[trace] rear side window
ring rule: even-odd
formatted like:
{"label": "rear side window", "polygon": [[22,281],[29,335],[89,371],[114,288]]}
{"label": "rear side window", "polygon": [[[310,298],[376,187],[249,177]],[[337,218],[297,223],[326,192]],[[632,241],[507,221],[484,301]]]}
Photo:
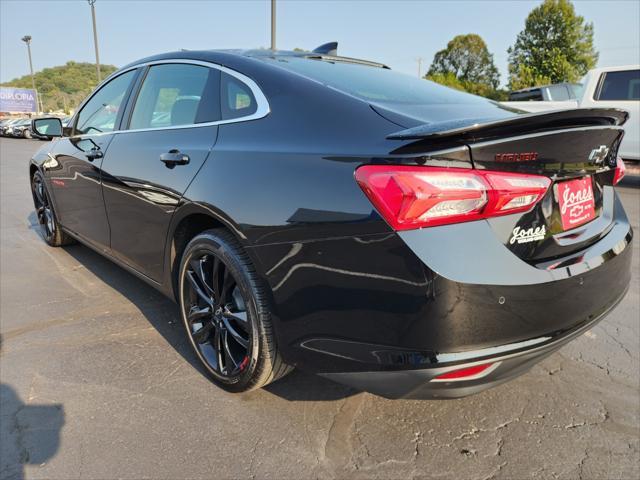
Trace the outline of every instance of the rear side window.
{"label": "rear side window", "polygon": [[233,119],[250,115],[256,112],[257,108],[257,102],[250,88],[244,83],[232,76],[222,72],[221,85],[221,108],[223,120]]}
{"label": "rear side window", "polygon": [[136,101],[132,114],[129,129],[163,128],[216,121],[220,119],[219,91],[220,83],[220,74],[219,70],[197,65],[183,64],[163,64],[150,67],[144,80]]}
{"label": "rear side window", "polygon": [[608,101],[617,101],[640,100],[640,70],[630,70],[626,71],[609,72],[604,74],[604,78],[599,92],[597,100]]}
{"label": "rear side window", "polygon": [[75,134],[94,134],[113,131],[121,108],[123,104],[124,97],[129,88],[135,74],[135,70],[131,70],[115,78],[107,83],[96,93],[90,99],[83,107],[79,114],[75,129]]}

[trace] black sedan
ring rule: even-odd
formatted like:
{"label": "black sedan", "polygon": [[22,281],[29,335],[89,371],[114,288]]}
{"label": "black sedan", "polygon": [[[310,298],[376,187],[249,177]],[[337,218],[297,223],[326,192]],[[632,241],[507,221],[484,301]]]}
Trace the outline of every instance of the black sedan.
{"label": "black sedan", "polygon": [[59,138],[43,147],[30,162],[31,189],[43,235],[51,247],[82,241],[177,301],[191,345],[217,385],[238,393],[267,385],[295,367],[389,397],[454,397],[470,394],[513,378],[604,318],[623,297],[629,285],[632,231],[614,187],[625,172],[617,153],[627,112],[600,108],[525,115],[484,99],[397,73],[378,63],[337,56],[331,46],[311,52],[260,51],[185,51],[160,55],[134,62],[108,77],[81,106],[67,128],[57,119],[35,119],[33,129]]}

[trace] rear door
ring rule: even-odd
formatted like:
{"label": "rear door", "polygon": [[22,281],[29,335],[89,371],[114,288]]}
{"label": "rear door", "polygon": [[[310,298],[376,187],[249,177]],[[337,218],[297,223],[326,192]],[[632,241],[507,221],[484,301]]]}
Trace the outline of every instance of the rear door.
{"label": "rear door", "polygon": [[44,164],[45,173],[54,202],[59,221],[64,227],[103,250],[108,250],[110,238],[100,179],[102,165],[109,146],[115,135],[122,117],[126,101],[138,72],[134,69],[123,73],[106,82],[80,109],[74,120],[75,124],[72,136],[58,139],[53,145],[50,153],[51,159]]}
{"label": "rear door", "polygon": [[109,147],[109,155],[103,167],[102,184],[111,233],[111,247],[115,256],[153,280],[160,281],[163,273],[164,248],[169,224],[184,192],[208,156],[217,138],[218,128],[217,123],[220,119],[220,71],[198,62],[156,63],[148,67],[136,97],[127,110],[128,128],[116,136]]}

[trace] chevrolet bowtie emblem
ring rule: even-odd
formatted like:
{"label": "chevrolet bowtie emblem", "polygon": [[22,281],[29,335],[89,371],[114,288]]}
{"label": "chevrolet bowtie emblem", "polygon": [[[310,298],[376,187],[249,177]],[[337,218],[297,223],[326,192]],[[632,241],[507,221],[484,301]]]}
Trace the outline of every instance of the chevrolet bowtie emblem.
{"label": "chevrolet bowtie emblem", "polygon": [[609,149],[606,145],[602,145],[592,150],[588,158],[590,162],[597,164],[602,164],[607,157],[609,153]]}

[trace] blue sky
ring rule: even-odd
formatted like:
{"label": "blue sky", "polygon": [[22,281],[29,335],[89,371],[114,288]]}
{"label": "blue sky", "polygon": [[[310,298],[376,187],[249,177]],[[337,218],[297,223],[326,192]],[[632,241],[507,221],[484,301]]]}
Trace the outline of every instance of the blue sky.
{"label": "blue sky", "polygon": [[[396,70],[417,75],[417,57],[423,57],[423,74],[436,53],[456,34],[478,33],[485,39],[500,71],[503,85],[507,79],[507,48],[513,44],[529,11],[541,2],[520,0],[486,1],[408,1],[378,0],[332,1],[278,0],[277,48],[312,48],[328,41],[338,40],[340,54],[384,62]],[[268,0],[211,1],[163,0],[150,1],[98,0],[96,6],[101,62],[120,66],[142,57],[157,53],[180,49],[269,47],[270,39],[269,21],[270,5]],[[26,34],[31,34],[34,70],[62,64],[69,60],[94,62],[90,9],[85,0],[0,0],[0,81],[6,81],[28,73],[26,47],[19,39]],[[615,1],[592,0],[575,2],[577,12],[595,25],[595,44],[600,53],[599,66],[640,63],[640,0]]]}

